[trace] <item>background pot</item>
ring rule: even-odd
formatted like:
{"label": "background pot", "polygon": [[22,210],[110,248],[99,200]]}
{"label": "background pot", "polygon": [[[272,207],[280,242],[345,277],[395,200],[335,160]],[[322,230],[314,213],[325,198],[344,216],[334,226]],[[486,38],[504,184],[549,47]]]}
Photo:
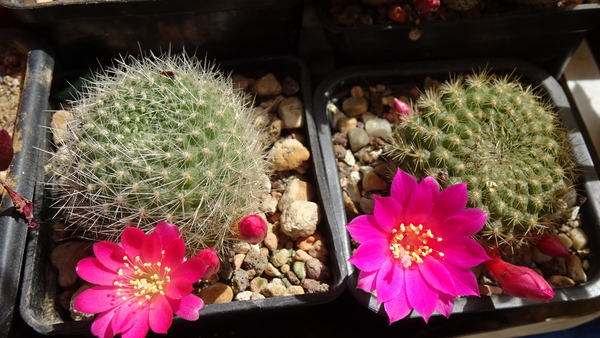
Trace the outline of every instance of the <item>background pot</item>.
{"label": "background pot", "polygon": [[[311,92],[307,69],[299,58],[288,56],[269,56],[228,62],[221,65],[221,69],[227,72],[231,71],[249,77],[259,78],[268,73],[274,73],[279,79],[289,75],[296,79],[300,85],[300,92],[295,94],[302,98],[305,108],[305,125],[303,130],[307,146],[311,151],[312,164],[309,175],[317,189],[318,201],[322,208],[324,215],[318,228],[326,239],[329,253],[328,266],[331,275],[328,281],[330,286],[329,291],[295,296],[287,296],[245,301],[234,301],[229,303],[209,305],[201,312],[200,319],[196,322],[186,322],[182,320],[175,320],[173,330],[178,330],[174,326],[194,328],[221,318],[231,320],[237,316],[256,315],[268,310],[272,311],[293,308],[299,306],[319,304],[333,300],[345,289],[347,272],[341,247],[345,246],[341,229],[330,225],[334,216],[328,215],[331,202],[325,180],[324,168],[321,158],[317,134],[311,110]],[[21,314],[26,323],[39,333],[46,334],[69,334],[89,331],[91,322],[64,321],[58,309],[58,295],[57,272],[50,264],[50,252],[53,246],[51,225],[43,223],[40,227],[29,232],[20,307]],[[41,188],[36,191],[36,201],[46,201]],[[44,214],[44,210],[40,210],[41,218]]]}
{"label": "background pot", "polygon": [[[40,132],[39,126],[44,124],[45,111],[48,107],[48,100],[54,62],[52,56],[33,37],[21,31],[6,29],[0,31],[0,55],[9,50],[27,57],[26,73],[22,83],[22,89],[16,124],[13,133],[13,145],[15,152],[6,181],[11,188],[26,198],[32,200],[34,193],[37,176],[43,165],[40,149],[45,142],[43,129]],[[12,320],[21,274],[26,239],[28,231],[28,223],[14,208],[8,193],[3,193],[0,207],[0,336],[5,336],[8,332]]]}
{"label": "background pot", "polygon": [[[600,4],[571,5],[557,8],[534,10],[527,10],[446,21],[424,22],[418,25],[378,25],[354,27],[343,27],[335,24],[327,17],[329,0],[317,0],[317,13],[322,25],[327,39],[332,46],[338,67],[359,63],[370,63],[471,58],[506,57],[522,59],[536,64],[556,78],[560,77],[570,58],[585,36],[586,32],[599,24]],[[412,41],[408,35],[413,28],[420,29],[420,38]]]}
{"label": "background pot", "polygon": [[[587,200],[581,207],[581,218],[582,226],[589,238],[589,246],[593,251],[598,249],[600,244],[600,184],[587,147],[579,125],[578,118],[574,116],[565,93],[557,81],[541,69],[528,63],[512,59],[464,60],[420,62],[348,67],[337,71],[321,82],[315,91],[314,102],[315,117],[328,181],[331,192],[334,214],[337,218],[335,225],[342,228],[348,221],[342,199],[342,193],[331,139],[330,116],[328,116],[327,103],[335,103],[349,96],[350,89],[355,86],[383,84],[388,87],[403,84],[421,85],[427,76],[439,81],[447,79],[450,72],[455,73],[470,73],[474,69],[481,69],[488,67],[493,73],[504,74],[513,73],[520,77],[522,83],[529,84],[542,90],[543,95],[554,103],[556,110],[560,112],[567,129],[572,131],[569,135],[575,156],[581,166],[581,175],[578,188],[580,192]],[[526,301],[506,295],[497,295],[488,297],[464,297],[456,299],[453,314],[466,314],[485,311],[513,309],[525,307],[540,307],[546,305]],[[588,300],[600,296],[600,260],[591,258],[588,272],[588,282],[574,287],[558,289],[549,304]],[[349,262],[348,289],[359,302],[373,311],[384,314],[383,305],[377,306],[375,296],[356,288],[358,272]],[[350,258],[350,251],[345,249],[346,259]],[[410,317],[420,317],[414,310]]]}
{"label": "background pot", "polygon": [[137,54],[142,50],[179,52],[184,48],[200,56],[210,51],[209,58],[228,59],[280,53],[295,53],[303,14],[304,0],[261,0],[255,1],[233,0],[200,1],[192,0],[129,0],[125,1],[107,0],[91,0],[55,1],[39,3],[27,3],[21,0],[0,0],[0,4],[8,7],[19,20],[30,24],[47,41],[56,53],[57,62],[65,69],[83,69],[109,64],[110,60],[120,55]]}

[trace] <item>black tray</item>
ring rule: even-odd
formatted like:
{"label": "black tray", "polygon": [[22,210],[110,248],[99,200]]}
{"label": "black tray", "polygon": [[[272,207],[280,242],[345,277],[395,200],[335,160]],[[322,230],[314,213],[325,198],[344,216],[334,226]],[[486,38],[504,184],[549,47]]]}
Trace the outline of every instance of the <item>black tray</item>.
{"label": "black tray", "polygon": [[[22,85],[22,89],[16,125],[13,134],[13,146],[17,146],[6,180],[11,188],[29,200],[33,200],[34,190],[39,171],[42,167],[39,149],[44,145],[44,132],[39,132],[39,126],[44,124],[44,112],[48,107],[48,101],[54,61],[52,57],[38,40],[22,31],[5,29],[0,31],[0,51],[13,50],[28,56],[26,72]],[[8,332],[13,316],[18,287],[20,282],[22,265],[28,228],[28,222],[14,209],[10,196],[5,192],[0,205],[0,336],[4,337]]]}
{"label": "black tray", "polygon": [[[600,243],[600,183],[582,132],[570,106],[566,95],[559,83],[544,71],[529,63],[512,59],[460,60],[402,63],[348,67],[333,73],[319,84],[314,95],[314,110],[324,162],[336,220],[335,226],[343,228],[348,221],[342,199],[342,195],[332,143],[327,104],[349,96],[350,89],[356,85],[375,85],[422,84],[426,76],[440,81],[448,78],[449,73],[467,73],[488,67],[493,73],[518,75],[523,83],[532,85],[542,91],[543,95],[552,100],[557,110],[561,112],[563,120],[568,130],[573,130],[569,135],[576,158],[581,166],[581,175],[578,188],[587,201],[580,208],[582,226],[589,238],[588,247],[598,250]],[[505,295],[456,298],[453,314],[540,306],[544,305]],[[587,300],[600,296],[600,261],[597,255],[591,255],[590,266],[586,272],[589,281],[575,287],[555,289],[556,294],[549,304]],[[384,315],[383,305],[377,306],[375,297],[357,288],[358,271],[348,262],[348,289],[359,302],[370,309]],[[350,256],[350,250],[344,250],[346,261]],[[414,310],[410,317],[421,317]]]}
{"label": "black tray", "polygon": [[187,0],[86,0],[55,1],[40,3],[26,3],[22,0],[0,0],[0,4],[10,9],[17,18],[29,24],[48,42],[55,52],[57,63],[64,69],[83,69],[105,65],[112,59],[128,53],[137,55],[140,50],[166,51],[181,52],[184,48],[189,52],[195,52],[199,55],[209,52],[209,58],[230,59],[280,53],[295,53],[297,45],[305,0],[213,0],[209,1]]}
{"label": "black tray", "polygon": [[[342,229],[331,225],[335,218],[329,214],[330,196],[326,186],[324,170],[314,121],[311,109],[312,94],[307,70],[303,62],[298,57],[281,55],[247,59],[223,63],[220,68],[226,71],[235,70],[236,73],[252,77],[262,76],[269,72],[273,73],[280,79],[288,75],[293,77],[300,83],[300,92],[296,94],[304,100],[306,121],[304,130],[308,146],[311,152],[312,164],[309,174],[318,188],[318,200],[323,208],[324,216],[318,228],[326,238],[329,252],[330,290],[326,292],[283,297],[268,298],[259,300],[238,301],[222,304],[208,305],[200,312],[200,319],[196,322],[187,322],[176,318],[172,326],[188,327],[192,330],[201,330],[202,325],[223,318],[235,318],[236,316],[255,315],[267,310],[276,311],[328,302],[339,296],[346,287],[347,272],[343,250],[344,244]],[[46,335],[82,333],[89,330],[92,322],[64,322],[57,311],[57,273],[49,262],[49,255],[52,245],[51,235],[52,231],[48,224],[42,224],[41,228],[30,231],[28,238],[20,307],[21,314],[26,323],[38,332]],[[39,200],[47,201],[41,193],[36,196]]]}
{"label": "black tray", "polygon": [[[571,5],[558,8],[538,10],[531,10],[436,22],[424,22],[419,25],[379,25],[355,27],[342,27],[331,22],[327,15],[328,0],[317,0],[317,14],[323,26],[327,39],[332,46],[338,66],[346,66],[351,64],[432,60],[499,57],[520,59],[535,63],[556,78],[560,77],[572,55],[584,38],[587,31],[600,24],[600,4]],[[422,31],[421,38],[413,42],[409,37],[409,32],[416,27]]]}

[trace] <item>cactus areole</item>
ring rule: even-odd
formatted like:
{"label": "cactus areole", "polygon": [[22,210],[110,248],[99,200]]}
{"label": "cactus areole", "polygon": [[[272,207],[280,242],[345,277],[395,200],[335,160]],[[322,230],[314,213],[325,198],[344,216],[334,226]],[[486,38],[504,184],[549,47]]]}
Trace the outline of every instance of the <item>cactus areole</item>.
{"label": "cactus areole", "polygon": [[54,172],[51,184],[55,205],[67,222],[84,231],[85,237],[115,240],[125,227],[134,226],[148,232],[155,223],[164,221],[177,225],[193,255],[209,246],[221,254],[236,237],[232,225],[239,218],[258,212],[258,197],[269,192],[264,184],[269,168],[264,154],[267,146],[263,126],[259,125],[244,93],[234,88],[231,78],[216,70],[214,66],[183,54],[144,57],[117,61],[117,65],[87,81],[82,92],[73,104],[72,118],[66,123],[69,136],[58,148],[51,162]]}
{"label": "cactus areole", "polygon": [[564,202],[565,197],[572,193],[575,176],[575,164],[570,149],[567,133],[553,107],[538,96],[531,87],[527,87],[506,77],[500,77],[484,71],[477,74],[456,77],[422,94],[417,102],[414,114],[405,115],[393,134],[388,145],[389,153],[398,166],[419,177],[436,176],[444,186],[467,182],[469,195],[469,206],[489,212],[487,224],[479,234],[483,244],[519,246],[538,236],[551,222],[548,216],[557,211]]}

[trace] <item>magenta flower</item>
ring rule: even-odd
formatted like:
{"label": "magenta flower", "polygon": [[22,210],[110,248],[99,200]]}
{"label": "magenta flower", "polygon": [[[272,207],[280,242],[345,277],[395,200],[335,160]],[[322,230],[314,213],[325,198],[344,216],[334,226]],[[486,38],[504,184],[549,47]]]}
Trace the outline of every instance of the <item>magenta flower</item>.
{"label": "magenta flower", "polygon": [[204,304],[200,298],[190,293],[193,289],[192,285],[204,275],[208,266],[202,257],[195,257],[185,261],[186,247],[177,227],[161,221],[150,235],[144,234],[140,229],[131,227],[123,231],[120,244],[106,241],[96,243],[93,248],[95,257],[85,258],[79,262],[76,269],[80,277],[89,282],[98,285],[83,292],[75,299],[74,308],[78,311],[91,314],[100,313],[93,323],[91,329],[93,335],[104,338],[111,337],[121,333],[123,338],[144,337],[147,333],[149,328],[158,333],[166,333],[172,322],[173,313],[187,320],[197,320]]}
{"label": "magenta flower", "polygon": [[403,318],[415,309],[427,322],[433,312],[437,311],[448,318],[453,308],[455,296],[479,295],[476,278],[469,268],[489,259],[482,246],[469,237],[483,228],[487,214],[479,209],[465,209],[468,197],[465,183],[451,186],[441,191],[437,181],[432,177],[427,177],[419,183],[409,174],[399,170],[392,183],[390,197],[375,197],[374,215],[360,215],[346,226],[351,235],[360,245],[349,261],[360,270],[357,287],[367,292],[376,291],[378,305],[382,303],[391,323]]}

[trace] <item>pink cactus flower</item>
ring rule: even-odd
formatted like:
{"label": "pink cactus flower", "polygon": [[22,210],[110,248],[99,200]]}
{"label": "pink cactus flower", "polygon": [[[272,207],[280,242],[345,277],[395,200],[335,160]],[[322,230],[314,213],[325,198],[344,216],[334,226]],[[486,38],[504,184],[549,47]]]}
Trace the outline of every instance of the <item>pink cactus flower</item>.
{"label": "pink cactus flower", "polygon": [[448,318],[454,306],[454,296],[479,295],[476,278],[469,268],[489,259],[483,248],[470,236],[481,230],[487,217],[486,213],[477,209],[465,209],[468,197],[465,183],[451,186],[441,191],[437,181],[432,177],[427,177],[418,184],[413,177],[399,169],[392,183],[390,197],[375,197],[374,214],[359,216],[346,225],[351,235],[360,245],[349,261],[361,270],[357,287],[367,292],[376,291],[378,304],[382,303],[391,323],[404,318],[414,309],[427,321],[435,310]]}
{"label": "pink cactus flower", "polygon": [[79,262],[76,269],[80,277],[89,282],[98,285],[83,292],[75,298],[74,307],[77,311],[91,314],[100,313],[92,324],[91,331],[96,337],[109,338],[121,333],[123,338],[145,337],[149,329],[157,333],[166,333],[172,322],[173,313],[187,320],[197,320],[204,304],[200,298],[190,293],[193,289],[192,285],[204,275],[208,266],[201,256],[185,260],[186,247],[177,227],[161,221],[150,235],[146,235],[139,229],[131,227],[123,231],[120,244],[106,241],[96,243],[93,248],[95,257],[85,258]]}
{"label": "pink cactus flower", "polygon": [[495,278],[499,281],[504,292],[512,296],[535,302],[547,302],[554,297],[555,293],[543,277],[534,271],[526,267],[513,265],[502,260],[496,251],[491,251],[490,256],[492,259],[485,262],[485,266]]}
{"label": "pink cactus flower", "polygon": [[249,215],[240,220],[237,225],[238,230],[239,234],[242,239],[250,244],[257,244],[263,241],[267,235],[268,227],[266,221],[261,217],[257,215]]}
{"label": "pink cactus flower", "polygon": [[432,12],[436,10],[440,5],[440,0],[415,0],[415,5],[417,9],[418,12],[422,14],[427,14]]}
{"label": "pink cactus flower", "polygon": [[540,238],[537,244],[538,250],[542,253],[554,257],[569,257],[570,255],[568,250],[560,240],[557,236],[549,233],[544,233]]}

